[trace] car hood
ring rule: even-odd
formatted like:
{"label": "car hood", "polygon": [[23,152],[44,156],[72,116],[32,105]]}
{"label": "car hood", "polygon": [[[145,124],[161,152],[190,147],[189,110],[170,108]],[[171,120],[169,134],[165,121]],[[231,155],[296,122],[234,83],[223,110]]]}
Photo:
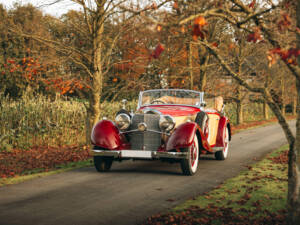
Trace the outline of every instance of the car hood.
{"label": "car hood", "polygon": [[140,108],[140,110],[146,110],[151,109],[156,110],[163,114],[168,115],[175,116],[173,117],[179,116],[183,116],[194,115],[201,111],[199,108],[191,106],[173,105],[153,105],[149,106],[145,106]]}

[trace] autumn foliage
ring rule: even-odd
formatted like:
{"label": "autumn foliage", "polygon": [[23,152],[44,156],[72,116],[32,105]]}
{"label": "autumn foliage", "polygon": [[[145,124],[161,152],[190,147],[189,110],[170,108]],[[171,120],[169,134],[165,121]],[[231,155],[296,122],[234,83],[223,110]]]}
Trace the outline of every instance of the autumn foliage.
{"label": "autumn foliage", "polygon": [[[201,224],[206,225],[215,224],[213,223],[218,217],[222,222],[222,224],[229,224],[242,225],[246,224],[261,225],[277,224],[278,225],[282,224],[282,225],[286,224],[286,211],[284,210],[277,213],[273,213],[267,210],[264,211],[265,215],[264,217],[257,218],[253,219],[249,219],[249,217],[255,215],[255,212],[243,208],[239,210],[234,210],[233,208],[225,207],[220,207],[216,204],[212,204],[205,208],[203,208],[196,206],[191,207],[179,214],[174,213],[162,214],[158,214],[148,218],[144,225],[173,224],[190,224],[188,225],[197,224]],[[257,203],[259,207],[259,200]]]}
{"label": "autumn foliage", "polygon": [[152,52],[151,57],[155,58],[153,59],[158,59],[160,55],[161,55],[165,48],[164,47],[160,42],[156,47],[154,51]]}
{"label": "autumn foliage", "polygon": [[86,147],[83,148],[75,145],[71,146],[65,146],[57,147],[41,146],[37,147],[37,146],[27,150],[19,149],[15,149],[11,151],[0,151],[0,178],[13,177],[17,175],[23,175],[30,174],[34,170],[38,169],[41,171],[48,171],[57,168],[59,165],[68,163],[69,162],[74,162],[86,160],[90,157],[89,153]]}
{"label": "autumn foliage", "polygon": [[268,53],[269,66],[271,66],[276,63],[279,58],[280,58],[285,62],[289,64],[296,65],[297,65],[297,58],[300,54],[300,49],[295,48],[291,48],[286,50],[278,47],[278,48],[271,49]]}
{"label": "autumn foliage", "polygon": [[203,28],[208,24],[204,17],[201,16],[199,17],[194,20],[194,24],[192,34],[194,40],[195,42],[198,38],[199,36],[202,39],[206,38],[205,37],[206,32],[208,32]]}
{"label": "autumn foliage", "polygon": [[78,91],[85,89],[90,89],[90,86],[85,82],[81,79],[73,78],[64,80],[64,79],[60,77],[61,78],[48,79],[44,79],[43,82],[47,85],[46,90],[53,89],[56,91],[59,91],[61,95],[67,94],[67,93],[71,94],[75,92],[73,91],[80,90]]}

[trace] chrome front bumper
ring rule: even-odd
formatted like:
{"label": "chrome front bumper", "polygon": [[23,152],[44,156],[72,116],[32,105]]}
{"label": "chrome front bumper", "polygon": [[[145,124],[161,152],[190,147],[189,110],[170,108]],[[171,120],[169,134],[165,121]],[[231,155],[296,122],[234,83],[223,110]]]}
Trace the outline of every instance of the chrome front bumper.
{"label": "chrome front bumper", "polygon": [[95,156],[101,156],[112,157],[120,159],[124,158],[137,159],[158,159],[162,158],[177,159],[187,159],[188,157],[188,153],[186,152],[159,152],[155,151],[135,150],[104,150],[92,149],[92,155]]}

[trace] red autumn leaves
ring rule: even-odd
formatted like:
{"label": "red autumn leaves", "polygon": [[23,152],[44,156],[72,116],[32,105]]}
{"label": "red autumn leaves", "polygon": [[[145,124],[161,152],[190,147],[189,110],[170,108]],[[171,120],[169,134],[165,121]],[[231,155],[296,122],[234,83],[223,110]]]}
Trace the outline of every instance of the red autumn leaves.
{"label": "red autumn leaves", "polygon": [[38,79],[38,75],[40,75],[45,69],[39,62],[39,60],[31,57],[25,57],[21,59],[14,59],[12,58],[7,60],[7,63],[3,65],[3,69],[1,73],[3,76],[7,73],[16,73],[18,74],[29,81],[35,81]]}
{"label": "red autumn leaves", "polygon": [[[285,62],[292,65],[297,65],[297,58],[300,54],[300,50],[295,48],[291,48],[287,50],[285,50],[278,48],[276,48],[269,51],[267,57],[269,61],[269,66],[271,66],[280,58]],[[208,24],[206,20],[203,16],[198,16],[194,21],[192,29],[192,36],[194,41],[197,41],[199,37],[202,41],[205,37],[208,31],[205,28]],[[290,28],[292,23],[291,19],[287,13],[282,13],[280,18],[277,24],[279,31],[283,31],[286,29]],[[260,28],[256,27],[252,33],[248,34],[247,39],[248,42],[256,43],[263,40]],[[160,42],[156,47],[154,51],[151,53],[150,58],[158,59],[164,50],[164,47]],[[247,6],[252,9],[255,7],[256,1],[254,0]],[[157,29],[158,32],[162,31],[162,26],[158,24]],[[215,42],[211,45],[216,48],[219,45]],[[174,3],[174,9],[178,8],[177,2]],[[300,28],[296,28],[296,31],[299,32]],[[182,26],[181,29],[182,31]]]}
{"label": "red autumn leaves", "polygon": [[250,33],[247,38],[247,41],[250,42],[256,43],[257,42],[261,40],[262,40],[262,36],[261,35],[260,30],[261,29],[257,28],[253,31],[255,32]]}
{"label": "red autumn leaves", "polygon": [[[43,77],[49,68],[46,68],[50,65],[40,63],[39,60],[31,57],[23,57],[25,58],[18,59],[12,58],[7,60],[7,64],[0,65],[0,69],[2,69],[1,75],[5,76],[11,73],[13,77],[18,77],[22,80],[32,83],[30,84],[42,82],[46,85],[46,90],[53,89],[63,95],[63,94],[72,93],[76,90],[88,89],[91,87],[86,84],[83,80],[75,78],[70,79],[56,78],[51,78],[45,79]],[[53,71],[57,69],[54,68]]]}
{"label": "red autumn leaves", "polygon": [[193,32],[192,30],[193,41],[194,40],[195,42],[198,38],[199,36],[202,39],[204,39],[207,32],[204,28],[207,24],[207,22],[204,17],[200,16],[198,17],[194,20]]}
{"label": "red autumn leaves", "polygon": [[274,48],[268,52],[268,56],[267,57],[269,62],[269,66],[271,66],[276,63],[279,58],[280,58],[285,62],[288,64],[295,65],[297,65],[297,58],[300,54],[300,49],[292,48],[286,50],[279,48]]}
{"label": "red autumn leaves", "polygon": [[158,59],[160,55],[161,55],[165,48],[164,47],[160,42],[156,47],[154,51],[152,52],[151,57],[155,58],[153,59]]}
{"label": "red autumn leaves", "polygon": [[279,21],[277,25],[278,25],[278,27],[279,31],[283,31],[290,27],[292,24],[292,23],[291,19],[287,13],[282,13],[281,15],[281,19]]}
{"label": "red autumn leaves", "polygon": [[67,94],[67,93],[71,94],[76,90],[89,89],[90,87],[90,86],[84,83],[83,80],[76,79],[76,78],[65,80],[64,80],[61,78],[56,78],[52,79],[44,80],[43,81],[48,87],[45,89],[49,89],[51,88],[55,90],[60,92],[61,95]]}
{"label": "red autumn leaves", "polygon": [[[207,22],[203,16],[199,16],[194,20],[194,24],[192,32],[193,40],[195,40],[195,42],[198,38],[199,37],[202,39],[204,39],[207,32],[204,28],[208,23]],[[153,52],[151,53],[150,58],[158,59],[162,53],[165,49],[165,47],[160,43],[158,43],[158,44]],[[157,25],[157,28],[156,28],[158,32],[162,31],[162,27],[161,25]],[[184,31],[184,29],[185,28],[181,27],[181,31]],[[217,46],[216,42],[213,46],[216,47],[218,47]],[[179,5],[175,4],[176,7],[179,7],[177,6]]]}
{"label": "red autumn leaves", "polygon": [[14,149],[11,151],[0,151],[0,178],[15,177],[13,176],[27,174],[31,171],[39,169],[43,171],[47,171],[53,169],[62,164],[65,164],[70,162],[74,162],[86,160],[90,158],[89,151],[83,151],[81,147],[73,145],[75,146],[48,147],[34,147],[28,150],[24,150]]}

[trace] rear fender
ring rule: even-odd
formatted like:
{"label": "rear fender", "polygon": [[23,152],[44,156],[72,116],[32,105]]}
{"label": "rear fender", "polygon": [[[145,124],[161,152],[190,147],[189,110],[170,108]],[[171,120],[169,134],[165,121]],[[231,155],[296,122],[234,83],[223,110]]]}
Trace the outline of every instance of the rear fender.
{"label": "rear fender", "polygon": [[112,121],[108,120],[102,120],[95,125],[92,130],[91,136],[91,140],[92,144],[102,148],[112,150],[116,150],[129,149],[130,146],[125,137],[114,124]]}
{"label": "rear fender", "polygon": [[231,140],[231,129],[229,121],[226,117],[221,117],[219,122],[218,131],[216,142],[216,147],[224,147],[224,140],[223,138],[226,127],[228,127],[229,131],[229,140]]}
{"label": "rear fender", "polygon": [[185,148],[191,146],[195,135],[198,135],[199,145],[200,146],[206,150],[210,150],[211,149],[202,131],[196,123],[192,122],[188,122],[183,124],[182,124],[176,128],[172,134],[169,138],[166,145],[166,150],[168,151],[176,149]]}

